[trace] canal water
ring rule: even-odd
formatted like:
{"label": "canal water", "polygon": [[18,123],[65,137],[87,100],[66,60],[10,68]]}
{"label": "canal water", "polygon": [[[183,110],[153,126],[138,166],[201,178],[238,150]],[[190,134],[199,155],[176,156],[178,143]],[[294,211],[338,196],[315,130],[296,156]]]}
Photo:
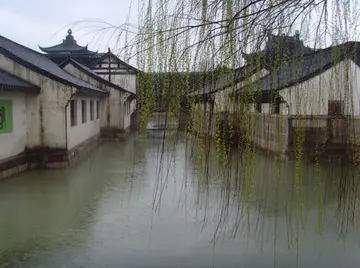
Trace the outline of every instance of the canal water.
{"label": "canal water", "polygon": [[[263,156],[237,152],[227,161],[214,156],[215,149],[212,145],[202,146],[181,134],[173,134],[164,141],[162,132],[151,131],[145,141],[134,135],[124,142],[104,144],[79,164],[66,170],[46,171],[32,171],[0,183],[0,267],[156,267],[321,267],[360,267],[360,239],[358,229],[357,180],[352,169],[333,165],[298,165],[294,163],[280,163]],[[200,152],[206,152],[207,146],[211,149],[209,154]]]}

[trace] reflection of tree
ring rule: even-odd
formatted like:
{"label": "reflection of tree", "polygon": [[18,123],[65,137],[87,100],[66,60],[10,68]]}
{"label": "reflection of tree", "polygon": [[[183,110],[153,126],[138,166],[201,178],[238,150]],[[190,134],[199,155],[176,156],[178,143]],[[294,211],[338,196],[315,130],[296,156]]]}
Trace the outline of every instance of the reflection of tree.
{"label": "reflection of tree", "polygon": [[356,170],[352,168],[343,166],[308,164],[301,164],[301,178],[297,178],[295,166],[299,163],[287,163],[272,160],[259,154],[247,156],[246,153],[235,150],[231,153],[227,167],[216,156],[216,150],[212,144],[207,150],[209,157],[204,161],[202,170],[197,161],[196,141],[192,138],[187,154],[192,171],[197,178],[198,196],[195,207],[202,216],[203,228],[211,226],[213,230],[213,242],[216,243],[220,239],[229,239],[244,235],[258,241],[261,248],[268,237],[273,237],[274,246],[286,237],[288,247],[298,246],[303,234],[313,233],[322,236],[328,232],[332,234],[337,233],[340,238],[345,239],[349,231],[357,226],[359,197],[358,193],[359,181]]}

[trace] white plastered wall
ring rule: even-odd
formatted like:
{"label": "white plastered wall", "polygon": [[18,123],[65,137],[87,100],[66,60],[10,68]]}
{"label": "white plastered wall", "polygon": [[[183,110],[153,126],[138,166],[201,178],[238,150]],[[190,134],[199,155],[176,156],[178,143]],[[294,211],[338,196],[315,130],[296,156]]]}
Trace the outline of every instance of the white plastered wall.
{"label": "white plastered wall", "polygon": [[111,75],[111,81],[116,84],[126,89],[135,94],[136,94],[136,83],[137,85],[136,78],[136,74],[129,73],[127,74],[117,74]]}
{"label": "white plastered wall", "polygon": [[[289,115],[328,115],[328,104],[329,100],[340,100],[344,101],[344,113],[347,115],[360,115],[359,106],[359,101],[360,69],[352,60],[344,60],[335,65],[322,73],[314,77],[295,86],[284,89],[280,91],[280,94],[289,106]],[[283,109],[284,113],[287,109]]]}
{"label": "white plastered wall", "polygon": [[12,102],[12,131],[7,133],[0,133],[0,161],[7,158],[18,155],[24,151],[26,147],[27,143],[27,126],[28,126],[26,113],[27,109],[26,102],[26,94],[21,92],[0,92],[0,100],[8,100]]}
{"label": "white plastered wall", "polygon": [[[97,101],[100,101],[100,106],[101,104],[100,98],[79,95],[72,98],[76,103],[76,124],[73,126],[71,126],[71,104],[68,105],[67,110],[67,129],[68,149],[72,149],[79,144],[99,134],[100,132],[100,128],[101,108],[99,118],[97,118]],[[82,121],[82,108],[81,103],[82,99],[86,101],[86,106],[87,110],[86,113],[86,121],[84,124]],[[90,118],[90,100],[92,100],[94,104],[94,116],[92,121]]]}
{"label": "white plastered wall", "polygon": [[39,94],[35,96],[32,95],[26,96],[26,106],[27,104],[26,116],[28,124],[27,133],[27,147],[30,148],[37,147],[62,148],[66,148],[65,115],[65,106],[71,95],[76,90],[73,88],[62,84],[56,81],[50,79],[19,64],[1,54],[0,55],[0,69],[4,70],[34,85],[38,86],[42,89]]}
{"label": "white plastered wall", "polygon": [[74,66],[70,63],[63,67],[68,72],[73,75],[95,86],[108,92],[110,94],[102,99],[102,111],[101,120],[100,124],[102,128],[110,128],[123,129],[127,127],[127,124],[130,124],[130,116],[129,118],[124,114],[125,98],[127,94],[113,87],[107,85],[93,78],[87,74],[83,72]]}

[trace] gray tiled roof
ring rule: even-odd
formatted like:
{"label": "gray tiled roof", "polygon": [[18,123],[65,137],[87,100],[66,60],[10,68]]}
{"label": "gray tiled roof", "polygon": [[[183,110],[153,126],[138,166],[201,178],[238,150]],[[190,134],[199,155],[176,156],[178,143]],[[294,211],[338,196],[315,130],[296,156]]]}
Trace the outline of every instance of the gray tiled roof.
{"label": "gray tiled roof", "polygon": [[62,69],[44,55],[19,44],[4,37],[0,35],[0,53],[1,53],[22,65],[52,79],[64,84],[76,87],[78,90],[83,91],[95,93],[105,94],[104,91],[84,81],[73,76]]}
{"label": "gray tiled roof", "polygon": [[[268,75],[253,83],[252,88],[255,92],[265,91],[280,90],[303,82],[327,70],[336,64],[346,59],[352,59],[356,64],[360,66],[360,43],[356,42],[348,42],[341,45],[331,47],[311,53],[295,60],[282,63],[280,67],[271,71]],[[238,93],[241,93],[246,88],[241,88]]]}
{"label": "gray tiled roof", "polygon": [[0,70],[0,89],[11,89],[15,90],[34,91],[38,91],[41,89],[40,88],[27,82],[23,80],[4,71]]}
{"label": "gray tiled roof", "polygon": [[72,30],[70,29],[68,30],[68,34],[66,37],[63,41],[63,42],[57,45],[49,47],[39,47],[43,52],[50,53],[71,53],[73,52],[78,53],[91,54],[95,54],[96,52],[89,51],[87,45],[83,47],[83,46],[78,45],[72,34]]}
{"label": "gray tiled roof", "polygon": [[219,78],[206,84],[203,88],[192,93],[189,95],[197,96],[211,94],[229,87],[235,84],[244,80],[248,77],[249,77],[255,73],[256,69],[248,65],[244,66],[236,69],[235,70],[234,72],[221,75],[220,76]]}

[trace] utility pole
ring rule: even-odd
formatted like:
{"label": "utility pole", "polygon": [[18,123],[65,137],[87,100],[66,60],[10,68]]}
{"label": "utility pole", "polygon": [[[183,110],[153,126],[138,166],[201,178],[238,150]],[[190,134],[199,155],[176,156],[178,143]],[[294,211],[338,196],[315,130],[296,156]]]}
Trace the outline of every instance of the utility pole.
{"label": "utility pole", "polygon": [[108,63],[109,61],[108,65],[108,69],[109,73],[108,74],[108,79],[110,83],[111,81],[111,51],[109,46],[108,51]]}

